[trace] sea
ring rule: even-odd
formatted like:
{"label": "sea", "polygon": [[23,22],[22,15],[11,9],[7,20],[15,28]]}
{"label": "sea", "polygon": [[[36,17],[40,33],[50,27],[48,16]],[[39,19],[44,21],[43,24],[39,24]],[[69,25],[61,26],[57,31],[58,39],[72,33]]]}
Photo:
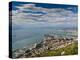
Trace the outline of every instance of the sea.
{"label": "sea", "polygon": [[31,46],[34,45],[36,43],[38,43],[42,41],[44,37],[45,34],[51,34],[61,36],[70,36],[68,37],[75,35],[77,35],[77,28],[65,28],[57,27],[59,28],[53,27],[32,27],[28,28],[20,28],[16,29],[18,28],[12,29],[12,49],[13,51],[17,49],[21,49],[26,47],[27,48],[33,47]]}

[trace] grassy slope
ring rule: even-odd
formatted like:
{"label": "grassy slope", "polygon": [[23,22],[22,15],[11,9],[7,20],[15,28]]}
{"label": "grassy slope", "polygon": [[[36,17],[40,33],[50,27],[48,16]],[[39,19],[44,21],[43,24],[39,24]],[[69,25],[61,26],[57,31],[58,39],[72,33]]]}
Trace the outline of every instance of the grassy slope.
{"label": "grassy slope", "polygon": [[63,52],[66,52],[62,55],[73,55],[78,54],[78,44],[79,43],[75,42],[70,45],[65,47],[66,48],[62,48],[55,50],[49,51],[45,51],[45,52],[40,54],[39,56],[61,56],[61,52],[65,51]]}

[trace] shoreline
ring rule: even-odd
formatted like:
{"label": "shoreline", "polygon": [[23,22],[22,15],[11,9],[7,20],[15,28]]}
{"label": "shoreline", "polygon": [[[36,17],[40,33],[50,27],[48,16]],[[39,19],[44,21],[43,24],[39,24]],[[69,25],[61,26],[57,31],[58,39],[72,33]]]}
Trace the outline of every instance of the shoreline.
{"label": "shoreline", "polygon": [[[16,50],[11,54],[13,54],[13,58],[18,58],[27,57],[25,58],[32,57],[36,57],[38,54],[40,57],[40,54],[46,51],[56,50],[62,48],[63,48],[75,42],[76,40],[77,42],[76,38],[72,38],[71,36],[71,38],[67,38],[63,37],[59,38],[57,36],[47,35],[43,35],[45,36],[41,42],[37,43],[34,44],[31,48],[27,49],[26,47],[21,49]],[[64,53],[64,52],[63,51],[63,53]]]}

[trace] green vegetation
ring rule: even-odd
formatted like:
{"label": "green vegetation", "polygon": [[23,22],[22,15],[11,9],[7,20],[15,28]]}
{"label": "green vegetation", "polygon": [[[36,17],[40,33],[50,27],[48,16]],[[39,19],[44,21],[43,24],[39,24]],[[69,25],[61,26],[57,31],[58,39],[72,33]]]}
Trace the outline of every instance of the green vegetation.
{"label": "green vegetation", "polygon": [[[78,54],[78,44],[79,43],[75,42],[71,44],[63,48],[62,48],[55,50],[50,50],[52,51],[49,50],[44,52],[39,55],[42,56],[55,56],[68,55],[73,55]],[[64,54],[60,54],[63,52],[64,52]]]}

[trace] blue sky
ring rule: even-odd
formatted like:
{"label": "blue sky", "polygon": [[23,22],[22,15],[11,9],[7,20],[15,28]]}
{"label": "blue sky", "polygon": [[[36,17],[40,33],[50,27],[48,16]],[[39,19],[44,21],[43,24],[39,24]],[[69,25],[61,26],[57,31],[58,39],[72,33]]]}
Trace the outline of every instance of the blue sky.
{"label": "blue sky", "polygon": [[26,26],[30,25],[28,26],[34,26],[32,25],[37,26],[35,25],[40,26],[49,26],[47,25],[54,26],[61,26],[59,25],[63,26],[64,24],[64,26],[68,25],[73,26],[77,26],[77,24],[78,20],[77,22],[78,18],[77,19],[78,15],[77,17],[78,10],[78,6],[74,5],[68,5],[54,4],[39,3],[27,2],[13,2],[15,1],[11,2],[9,6],[10,12],[12,12],[12,21],[14,25],[19,25],[17,26],[25,25],[23,26],[28,25]]}
{"label": "blue sky", "polygon": [[[64,5],[63,4],[61,5],[61,4],[46,4],[46,3],[36,3],[36,7],[43,7],[43,8],[63,8],[63,9],[72,8],[72,9],[68,9],[69,10],[73,11],[73,12],[78,12],[78,6],[77,5],[65,5],[65,4]],[[20,6],[24,4],[35,4],[33,2],[15,2],[15,1],[9,2],[12,3],[12,5],[10,4],[10,7],[12,7],[12,10],[17,10],[18,8],[15,7],[15,6]],[[74,9],[74,8],[76,8]],[[75,9],[77,9],[75,10]]]}

